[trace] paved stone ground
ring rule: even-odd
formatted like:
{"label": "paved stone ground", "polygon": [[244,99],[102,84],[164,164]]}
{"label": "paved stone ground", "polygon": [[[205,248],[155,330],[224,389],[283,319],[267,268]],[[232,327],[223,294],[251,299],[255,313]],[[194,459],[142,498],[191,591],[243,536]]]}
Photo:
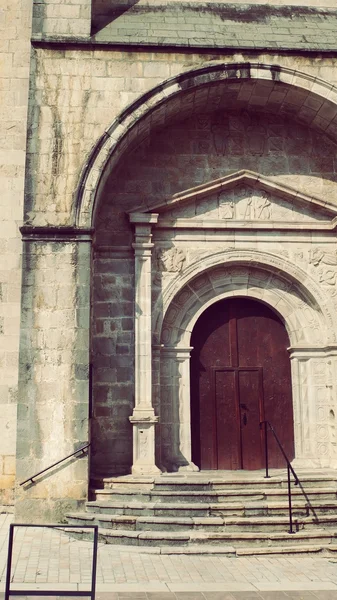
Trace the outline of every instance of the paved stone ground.
{"label": "paved stone ground", "polygon": [[[134,550],[108,545],[100,544],[98,549],[97,600],[166,600],[282,600],[296,598],[304,600],[337,600],[337,559],[332,556],[274,557],[250,557],[230,558],[222,556],[174,555],[162,555],[154,552],[145,554]],[[83,591],[90,586],[92,543],[85,541],[77,541],[62,531],[40,528],[17,528],[14,541],[12,571],[12,587],[22,592],[24,598],[25,590],[30,589],[44,591],[79,590]],[[0,515],[0,579],[3,590],[5,580],[9,525],[12,519],[11,515]]]}

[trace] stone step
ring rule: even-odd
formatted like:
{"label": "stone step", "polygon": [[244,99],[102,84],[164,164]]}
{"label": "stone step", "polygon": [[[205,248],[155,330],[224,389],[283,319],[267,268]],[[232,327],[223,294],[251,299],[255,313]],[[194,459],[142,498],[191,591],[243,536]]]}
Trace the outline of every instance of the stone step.
{"label": "stone step", "polygon": [[[213,517],[177,517],[114,515],[104,515],[97,513],[75,513],[67,515],[69,523],[83,525],[90,523],[98,524],[100,528],[116,530],[164,532],[185,532],[202,530],[206,532],[212,531],[216,532],[233,531],[243,532],[250,531],[259,533],[264,532],[289,531],[289,521],[288,516],[268,517],[237,517],[233,518]],[[321,515],[317,520],[313,517],[293,517],[293,531],[298,531],[320,527],[325,528],[336,527],[337,515]]]}
{"label": "stone step", "polygon": [[[233,516],[249,517],[254,516],[265,516],[288,515],[288,502],[282,502],[268,503],[264,501],[257,502],[209,503],[171,503],[165,504],[161,502],[131,502],[88,502],[86,506],[88,513],[96,513],[113,515],[146,516],[160,516],[193,517],[222,516],[224,517]],[[311,509],[307,505],[305,499],[300,502],[298,498],[292,505],[294,516],[308,516],[313,515],[312,508],[316,515],[333,514],[337,514],[337,502],[322,501],[320,502],[315,499],[310,503]]]}
{"label": "stone step", "polygon": [[[253,489],[219,491],[211,490],[206,492],[202,491],[178,491],[164,490],[160,491],[152,490],[144,491],[137,489],[130,490],[116,488],[118,489],[99,489],[94,491],[97,502],[113,501],[117,500],[123,502],[135,501],[152,503],[161,502],[167,503],[172,502],[176,503],[180,502],[184,503],[201,502],[212,503],[219,502],[223,504],[227,502],[235,502],[271,500],[272,501],[284,500],[287,496],[287,489],[264,489],[259,490]],[[330,488],[318,488],[306,487],[305,491],[309,499],[326,500],[337,500],[337,490]],[[292,486],[292,496],[295,498],[303,498],[303,494],[300,488]]]}
{"label": "stone step", "polygon": [[[159,536],[159,539],[169,541],[167,545],[153,544],[146,537],[146,545],[142,544],[142,539],[134,533],[117,531],[108,536],[106,530],[99,529],[99,539],[122,547],[126,545],[129,547],[128,551],[143,553],[174,555],[184,554],[191,555],[249,556],[270,555],[291,555],[319,553],[332,554],[337,553],[337,546],[335,539],[317,532],[309,538],[309,536],[298,533],[293,536],[286,536],[291,543],[285,544],[284,536],[263,537],[257,540],[255,535],[253,541],[258,543],[251,543],[251,537],[246,535],[240,538],[236,537],[239,541],[239,545],[230,545],[222,543],[214,545],[206,543],[198,544],[195,537],[188,540],[188,546],[184,542],[187,536]],[[85,530],[74,529],[73,531],[67,529],[67,534],[78,539],[91,539],[92,534]],[[158,541],[158,535],[152,539]],[[179,539],[179,545],[173,542]],[[240,545],[249,542],[248,546]]]}
{"label": "stone step", "polygon": [[[289,487],[286,475],[280,477],[276,477],[266,478],[262,476],[253,478],[237,479],[233,478],[225,479],[216,478],[205,481],[196,481],[192,482],[190,478],[185,484],[182,480],[169,480],[165,481],[164,477],[160,480],[155,480],[154,491],[170,491],[176,489],[178,492],[180,489],[192,491],[225,491],[223,492],[242,490],[249,490],[253,489],[259,491],[262,489],[269,490]],[[336,489],[336,478],[332,476],[304,476],[300,478],[303,487],[324,487]],[[293,478],[292,483],[294,484]]]}
{"label": "stone step", "polygon": [[[194,531],[135,531],[124,529],[115,530],[103,528],[99,528],[99,534],[100,540],[111,544],[141,546],[146,552],[146,547],[165,547],[170,546],[176,549],[191,547],[215,547],[221,554],[224,549],[233,555],[241,549],[250,549],[287,547],[290,553],[293,547],[305,545],[318,547],[322,549],[332,545],[336,546],[336,535],[331,531],[316,529],[298,532],[292,535],[286,532],[216,532]],[[87,530],[76,530],[70,535],[84,539],[89,535]]]}
{"label": "stone step", "polygon": [[[228,475],[225,477],[206,477],[199,474],[198,475],[180,476],[162,475],[156,478],[136,478],[129,476],[110,478],[106,478],[102,479],[105,490],[120,489],[139,492],[139,490],[161,492],[166,491],[170,492],[177,491],[195,492],[198,493],[212,491],[248,490],[253,489],[257,491],[268,489],[272,489],[287,488],[287,479],[285,471],[282,475],[273,476],[269,478],[265,478],[263,472],[259,472],[256,476],[250,476],[245,473],[241,477],[233,475]],[[304,474],[300,476],[301,483],[305,487],[322,487],[336,489],[336,479],[334,475],[314,474]]]}
{"label": "stone step", "polygon": [[109,543],[132,546],[137,551],[176,553],[215,553],[233,555],[238,553],[274,553],[326,552],[331,546],[331,553],[336,546],[337,516],[337,485],[335,473],[331,471],[303,472],[299,474],[305,493],[292,482],[293,527],[296,533],[289,535],[288,496],[286,471],[275,470],[270,479],[264,478],[264,472],[209,472],[183,474],[164,474],[158,477],[139,477],[127,476],[104,479],[104,488],[95,490],[96,501],[87,503],[87,512],[69,515],[68,520],[71,524],[84,525],[89,523],[98,525],[101,539]]}
{"label": "stone step", "polygon": [[321,552],[328,553],[333,553],[337,552],[337,545],[331,543],[322,545],[318,544],[303,544],[296,546],[276,546],[254,547],[240,548],[236,550],[236,555],[239,556],[276,555],[279,554],[298,554],[321,553]]}
{"label": "stone step", "polygon": [[[180,546],[169,546],[160,548],[160,554],[175,555],[183,554],[190,555],[222,555],[224,549],[224,554],[231,557],[232,553],[231,550],[234,550],[235,556],[250,556],[273,555],[285,555],[289,556],[302,554],[317,554],[321,553],[325,555],[333,555],[337,550],[337,545],[330,543],[312,543],[310,544],[304,543],[299,545],[292,545],[282,546],[276,545],[260,547],[261,546],[250,546],[246,548],[237,548],[226,546],[193,545],[178,547]],[[146,552],[148,547],[134,546],[133,549],[139,552]]]}

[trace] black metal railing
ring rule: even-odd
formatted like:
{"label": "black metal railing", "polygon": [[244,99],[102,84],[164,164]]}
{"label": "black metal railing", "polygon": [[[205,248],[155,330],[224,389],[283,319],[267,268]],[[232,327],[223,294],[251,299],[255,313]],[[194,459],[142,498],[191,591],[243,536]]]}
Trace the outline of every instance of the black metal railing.
{"label": "black metal railing", "polygon": [[82,452],[83,454],[86,449],[90,447],[91,443],[86,443],[85,445],[77,449],[77,450],[63,458],[50,465],[44,469],[38,472],[25,480],[19,484],[21,486],[29,482],[33,483],[35,478],[36,478],[41,475],[47,471],[60,464],[68,459],[73,457]]}
{"label": "black metal railing", "polygon": [[264,427],[265,457],[266,473],[265,477],[269,479],[269,467],[268,460],[269,462],[268,453],[268,430],[271,431],[278,446],[285,460],[287,466],[288,494],[289,525],[289,533],[293,534],[297,532],[293,529],[292,503],[291,480],[291,473],[293,476],[296,487],[298,485],[307,502],[306,507],[313,512],[315,520],[317,521],[317,516],[314,509],[311,505],[310,501],[294,469],[291,464],[289,459],[272,425],[268,420],[260,421],[260,428]]}

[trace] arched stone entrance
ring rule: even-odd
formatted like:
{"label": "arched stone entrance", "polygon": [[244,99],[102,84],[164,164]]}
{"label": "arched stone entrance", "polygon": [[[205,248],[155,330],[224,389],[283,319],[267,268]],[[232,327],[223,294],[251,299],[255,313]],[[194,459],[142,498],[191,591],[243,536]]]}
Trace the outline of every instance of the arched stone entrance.
{"label": "arched stone entrance", "polygon": [[[275,312],[259,301],[241,297],[231,298],[217,302],[204,311],[193,328],[191,339],[191,408],[192,460],[201,469],[261,469],[264,465],[264,432],[259,423],[265,419],[271,422],[289,459],[294,459],[293,414],[290,363],[288,351],[289,339],[283,324]],[[269,450],[269,464],[273,467],[283,467],[283,459],[272,438]]]}
{"label": "arched stone entrance", "polygon": [[[320,96],[322,110],[332,115],[331,89],[304,76],[266,65],[249,67],[217,64],[172,79],[126,111],[103,136],[85,170],[78,195],[77,224],[94,224],[92,346],[93,380],[92,463],[99,476],[117,473],[157,473],[156,465],[169,470],[192,467],[190,434],[189,373],[190,334],[199,315],[212,303],[230,295],[244,295],[263,300],[281,314],[290,339],[295,423],[296,459],[306,465],[331,464],[334,427],[327,416],[336,402],[326,391],[330,376],[328,356],[334,358],[336,336],[332,293],[337,275],[333,249],[336,183],[326,159],[321,177],[308,177],[308,171],[316,173],[318,153],[331,151],[335,125],[329,120],[317,137],[322,121],[306,111],[306,103]],[[261,107],[254,103],[262,84],[267,102]],[[323,368],[319,392],[314,371]],[[273,102],[276,93],[283,96],[276,112]],[[320,397],[320,416],[318,420],[316,390]],[[156,445],[156,459],[146,460]],[[247,273],[236,277],[234,271],[242,268]],[[184,297],[184,312],[177,306]],[[303,159],[303,147],[310,156]]]}
{"label": "arched stone entrance", "polygon": [[[164,313],[164,319],[160,327],[162,344],[160,354],[161,385],[158,392],[160,397],[155,399],[159,406],[160,426],[157,442],[162,466],[170,470],[193,470],[197,468],[192,459],[190,408],[190,373],[191,335],[198,320],[208,307],[223,299],[240,297],[253,298],[263,302],[279,315],[286,328],[290,344],[288,350],[291,363],[291,371],[295,445],[295,463],[299,466],[308,467],[332,465],[334,461],[333,426],[334,401],[328,387],[332,375],[331,368],[335,354],[334,346],[325,346],[322,341],[334,335],[332,330],[328,331],[329,318],[324,306],[320,307],[317,300],[320,296],[320,290],[297,266],[289,264],[285,259],[255,253],[254,261],[243,252],[229,252],[205,258],[204,265],[196,263],[190,266],[189,272],[181,275],[180,289],[175,294],[173,282]],[[210,268],[202,271],[202,266]]]}

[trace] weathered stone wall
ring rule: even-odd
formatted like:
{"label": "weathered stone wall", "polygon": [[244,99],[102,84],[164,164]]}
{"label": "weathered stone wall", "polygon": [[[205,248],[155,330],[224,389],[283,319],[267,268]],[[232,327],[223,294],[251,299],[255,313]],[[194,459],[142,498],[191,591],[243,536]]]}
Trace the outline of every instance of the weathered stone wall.
{"label": "weathered stone wall", "polygon": [[0,506],[7,507],[13,503],[13,489],[15,474],[16,411],[18,376],[18,361],[20,318],[21,259],[21,243],[19,227],[22,222],[27,115],[29,75],[31,20],[31,2],[27,0],[4,0],[1,5],[0,14],[1,23],[0,62],[0,175],[1,201],[0,246],[1,250],[0,267],[0,418]]}
{"label": "weathered stone wall", "polygon": [[[90,244],[86,241],[66,240],[35,240],[28,235],[24,250],[21,341],[20,354],[20,389],[18,409],[17,476],[21,481],[68,455],[88,441],[89,395],[89,320],[90,280],[88,266],[90,259]],[[78,458],[66,462],[42,476],[33,484],[17,489],[16,518],[32,521],[61,519],[66,510],[78,508],[87,497],[87,457]]]}
{"label": "weathered stone wall", "polygon": [[62,2],[55,2],[52,0],[34,0],[33,5],[33,30],[32,32],[34,37],[44,37],[59,36],[71,38],[89,37],[90,33],[91,5],[91,0],[62,0]]}
{"label": "weathered stone wall", "polygon": [[95,257],[93,268],[93,305],[92,338],[93,398],[92,435],[92,475],[103,476],[111,474],[129,472],[132,462],[131,426],[128,418],[132,413],[134,402],[134,263],[130,250],[122,251],[119,258],[112,251],[102,252],[98,250]]}

